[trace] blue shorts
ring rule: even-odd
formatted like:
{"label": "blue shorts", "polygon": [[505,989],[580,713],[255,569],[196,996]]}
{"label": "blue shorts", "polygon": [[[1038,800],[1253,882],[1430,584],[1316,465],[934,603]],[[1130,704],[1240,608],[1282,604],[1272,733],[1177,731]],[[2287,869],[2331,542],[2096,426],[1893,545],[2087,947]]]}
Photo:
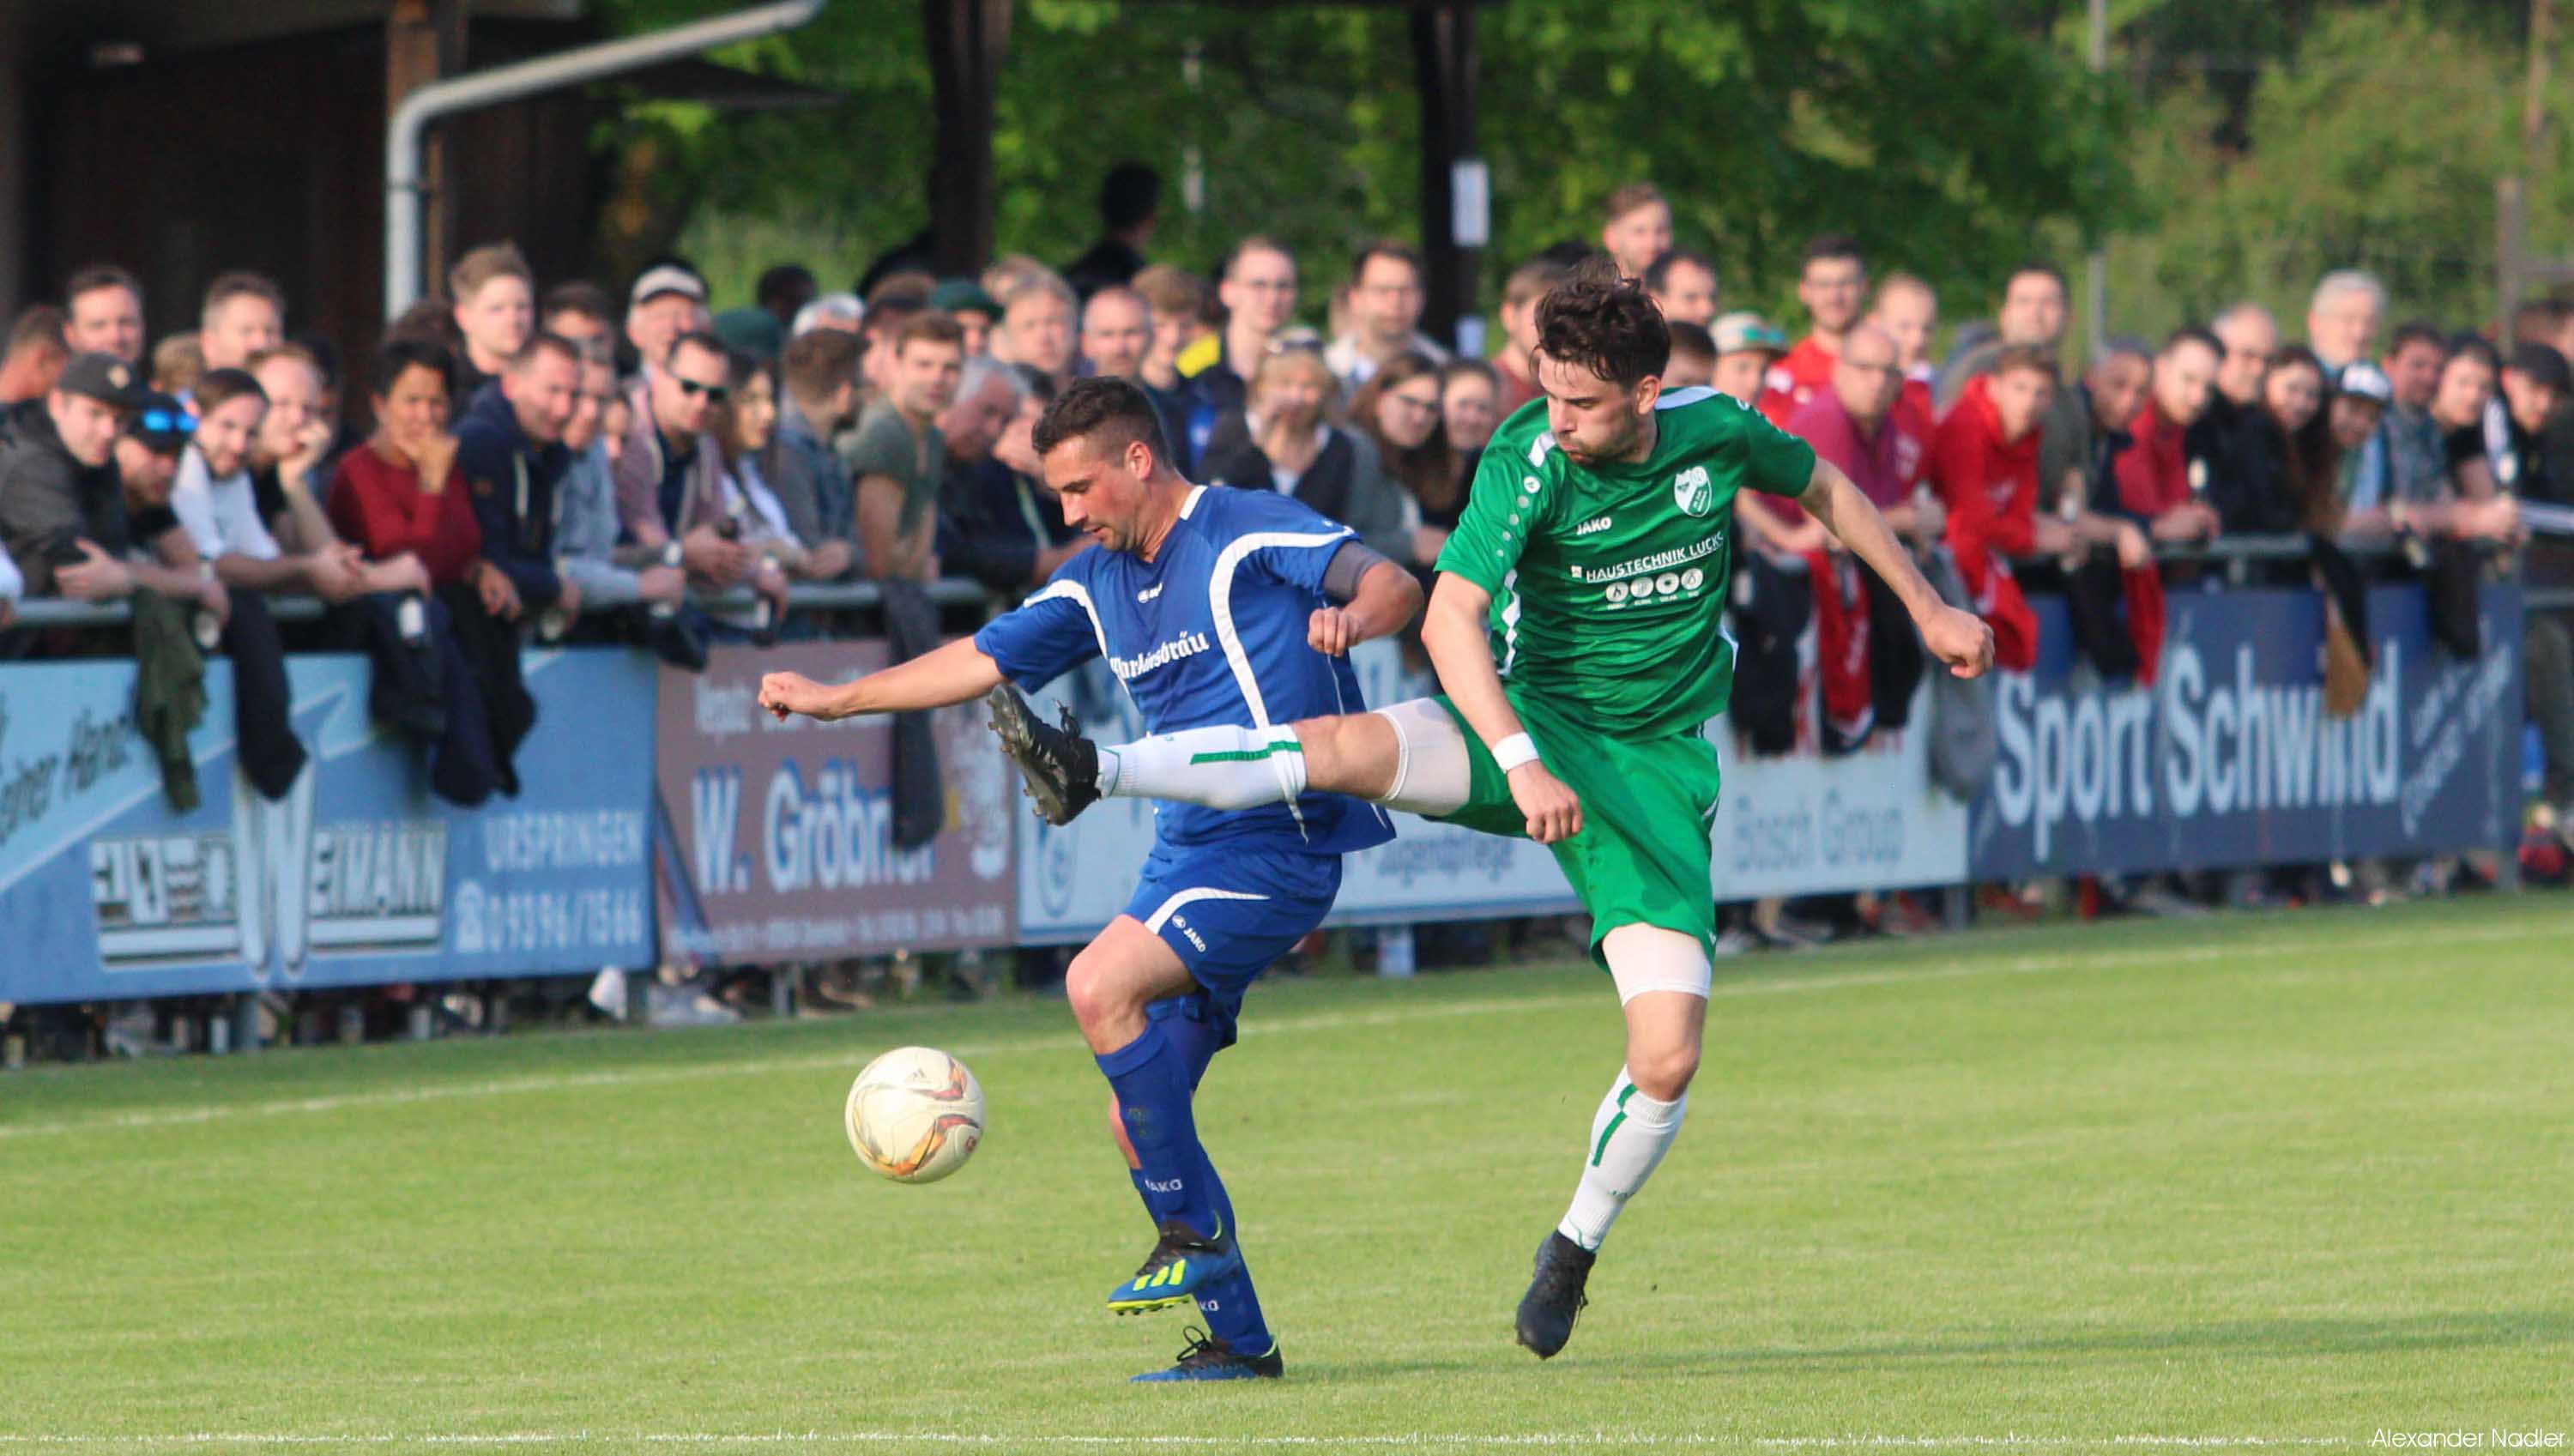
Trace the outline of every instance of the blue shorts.
{"label": "blue shorts", "polygon": [[1163,938],[1200,985],[1196,992],[1153,1003],[1147,1011],[1155,1020],[1176,1014],[1211,1023],[1220,1029],[1220,1044],[1231,1044],[1244,992],[1261,972],[1319,925],[1334,903],[1342,876],[1341,856],[1246,845],[1156,849],[1146,859],[1139,886],[1124,911]]}

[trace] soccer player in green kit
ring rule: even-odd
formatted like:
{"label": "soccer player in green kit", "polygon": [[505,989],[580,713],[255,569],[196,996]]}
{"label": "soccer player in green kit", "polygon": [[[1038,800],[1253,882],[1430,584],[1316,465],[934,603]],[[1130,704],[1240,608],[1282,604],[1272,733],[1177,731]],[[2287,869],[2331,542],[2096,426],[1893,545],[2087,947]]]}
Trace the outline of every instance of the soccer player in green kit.
{"label": "soccer player in green kit", "polygon": [[[1567,1343],[1600,1242],[1677,1135],[1703,1040],[1714,935],[1711,831],[1720,787],[1720,758],[1703,729],[1728,705],[1735,648],[1722,623],[1731,571],[1733,498],[1747,488],[1794,498],[1896,590],[1932,654],[1963,678],[1990,666],[1992,637],[1978,617],[1943,606],[1875,509],[1844,474],[1752,409],[1706,389],[1661,392],[1670,335],[1642,288],[1593,263],[1540,303],[1537,379],[1545,394],[1507,419],[1483,453],[1465,514],[1445,548],[1421,632],[1445,695],[1363,713],[1280,725],[1208,728],[1104,746],[1039,722],[1019,704],[996,704],[996,723],[1042,813],[1061,823],[1101,795],[1158,797],[1227,808],[1290,800],[1307,788],[1342,792],[1438,819],[1548,844],[1594,920],[1592,952],[1614,978],[1627,1024],[1625,1063],[1594,1117],[1572,1206],[1542,1245],[1517,1317],[1518,1341],[1546,1359]],[[1313,645],[1337,652],[1329,607],[1314,614]]]}

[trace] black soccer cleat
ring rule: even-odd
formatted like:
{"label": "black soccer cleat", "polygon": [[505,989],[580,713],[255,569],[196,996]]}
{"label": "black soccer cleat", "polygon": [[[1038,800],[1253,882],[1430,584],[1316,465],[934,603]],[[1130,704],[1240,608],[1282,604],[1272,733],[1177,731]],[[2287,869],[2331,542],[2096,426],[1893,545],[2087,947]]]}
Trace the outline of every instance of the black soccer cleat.
{"label": "black soccer cleat", "polygon": [[1034,799],[1039,815],[1054,825],[1065,825],[1099,798],[1097,745],[1079,734],[1079,722],[1068,708],[1063,709],[1061,727],[1045,725],[1014,686],[1004,683],[987,694],[991,727],[1022,778],[1026,793]]}
{"label": "black soccer cleat", "polygon": [[1543,1360],[1557,1354],[1569,1340],[1577,1316],[1587,1304],[1586,1286],[1597,1252],[1585,1249],[1558,1231],[1551,1231],[1537,1253],[1533,1280],[1517,1309],[1517,1340]]}
{"label": "black soccer cleat", "polygon": [[1173,1367],[1132,1376],[1131,1383],[1191,1382],[1217,1380],[1276,1378],[1283,1376],[1283,1358],[1275,1341],[1264,1355],[1248,1356],[1237,1353],[1223,1339],[1209,1336],[1193,1326],[1184,1332],[1184,1345]]}

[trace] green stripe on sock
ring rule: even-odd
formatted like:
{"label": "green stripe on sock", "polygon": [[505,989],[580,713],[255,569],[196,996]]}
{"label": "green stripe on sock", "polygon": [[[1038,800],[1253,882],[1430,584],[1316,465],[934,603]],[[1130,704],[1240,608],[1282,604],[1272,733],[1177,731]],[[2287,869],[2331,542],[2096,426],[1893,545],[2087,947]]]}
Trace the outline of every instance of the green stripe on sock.
{"label": "green stripe on sock", "polygon": [[1192,765],[1213,762],[1258,760],[1283,752],[1302,753],[1301,741],[1287,741],[1268,744],[1258,749],[1219,751],[1194,754],[1189,761]]}
{"label": "green stripe on sock", "polygon": [[1620,1125],[1626,1120],[1625,1104],[1638,1088],[1631,1082],[1619,1093],[1618,1100],[1619,1110],[1603,1130],[1596,1146],[1590,1166],[1598,1166],[1605,1153],[1606,1145]]}

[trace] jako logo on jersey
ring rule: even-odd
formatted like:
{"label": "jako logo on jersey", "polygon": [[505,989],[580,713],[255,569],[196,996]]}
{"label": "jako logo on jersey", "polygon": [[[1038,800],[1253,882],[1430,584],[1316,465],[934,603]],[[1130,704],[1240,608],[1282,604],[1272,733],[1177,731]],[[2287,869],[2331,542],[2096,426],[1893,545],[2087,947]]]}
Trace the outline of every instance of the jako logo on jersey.
{"label": "jako logo on jersey", "polygon": [[1156,599],[1163,592],[1165,584],[1158,584],[1150,588],[1139,592],[1136,599],[1139,604],[1148,603]]}
{"label": "jako logo on jersey", "polygon": [[1149,652],[1132,658],[1111,658],[1114,671],[1121,680],[1132,680],[1175,661],[1209,651],[1209,644],[1204,634],[1191,632],[1163,644]]}
{"label": "jako logo on jersey", "polygon": [[1714,492],[1708,470],[1702,466],[1694,466],[1677,476],[1673,484],[1674,499],[1679,508],[1691,517],[1706,517],[1714,510]]}
{"label": "jako logo on jersey", "polygon": [[1578,537],[1599,533],[1611,529],[1613,522],[1612,517],[1604,516],[1583,523],[1576,528],[1574,535]]}

